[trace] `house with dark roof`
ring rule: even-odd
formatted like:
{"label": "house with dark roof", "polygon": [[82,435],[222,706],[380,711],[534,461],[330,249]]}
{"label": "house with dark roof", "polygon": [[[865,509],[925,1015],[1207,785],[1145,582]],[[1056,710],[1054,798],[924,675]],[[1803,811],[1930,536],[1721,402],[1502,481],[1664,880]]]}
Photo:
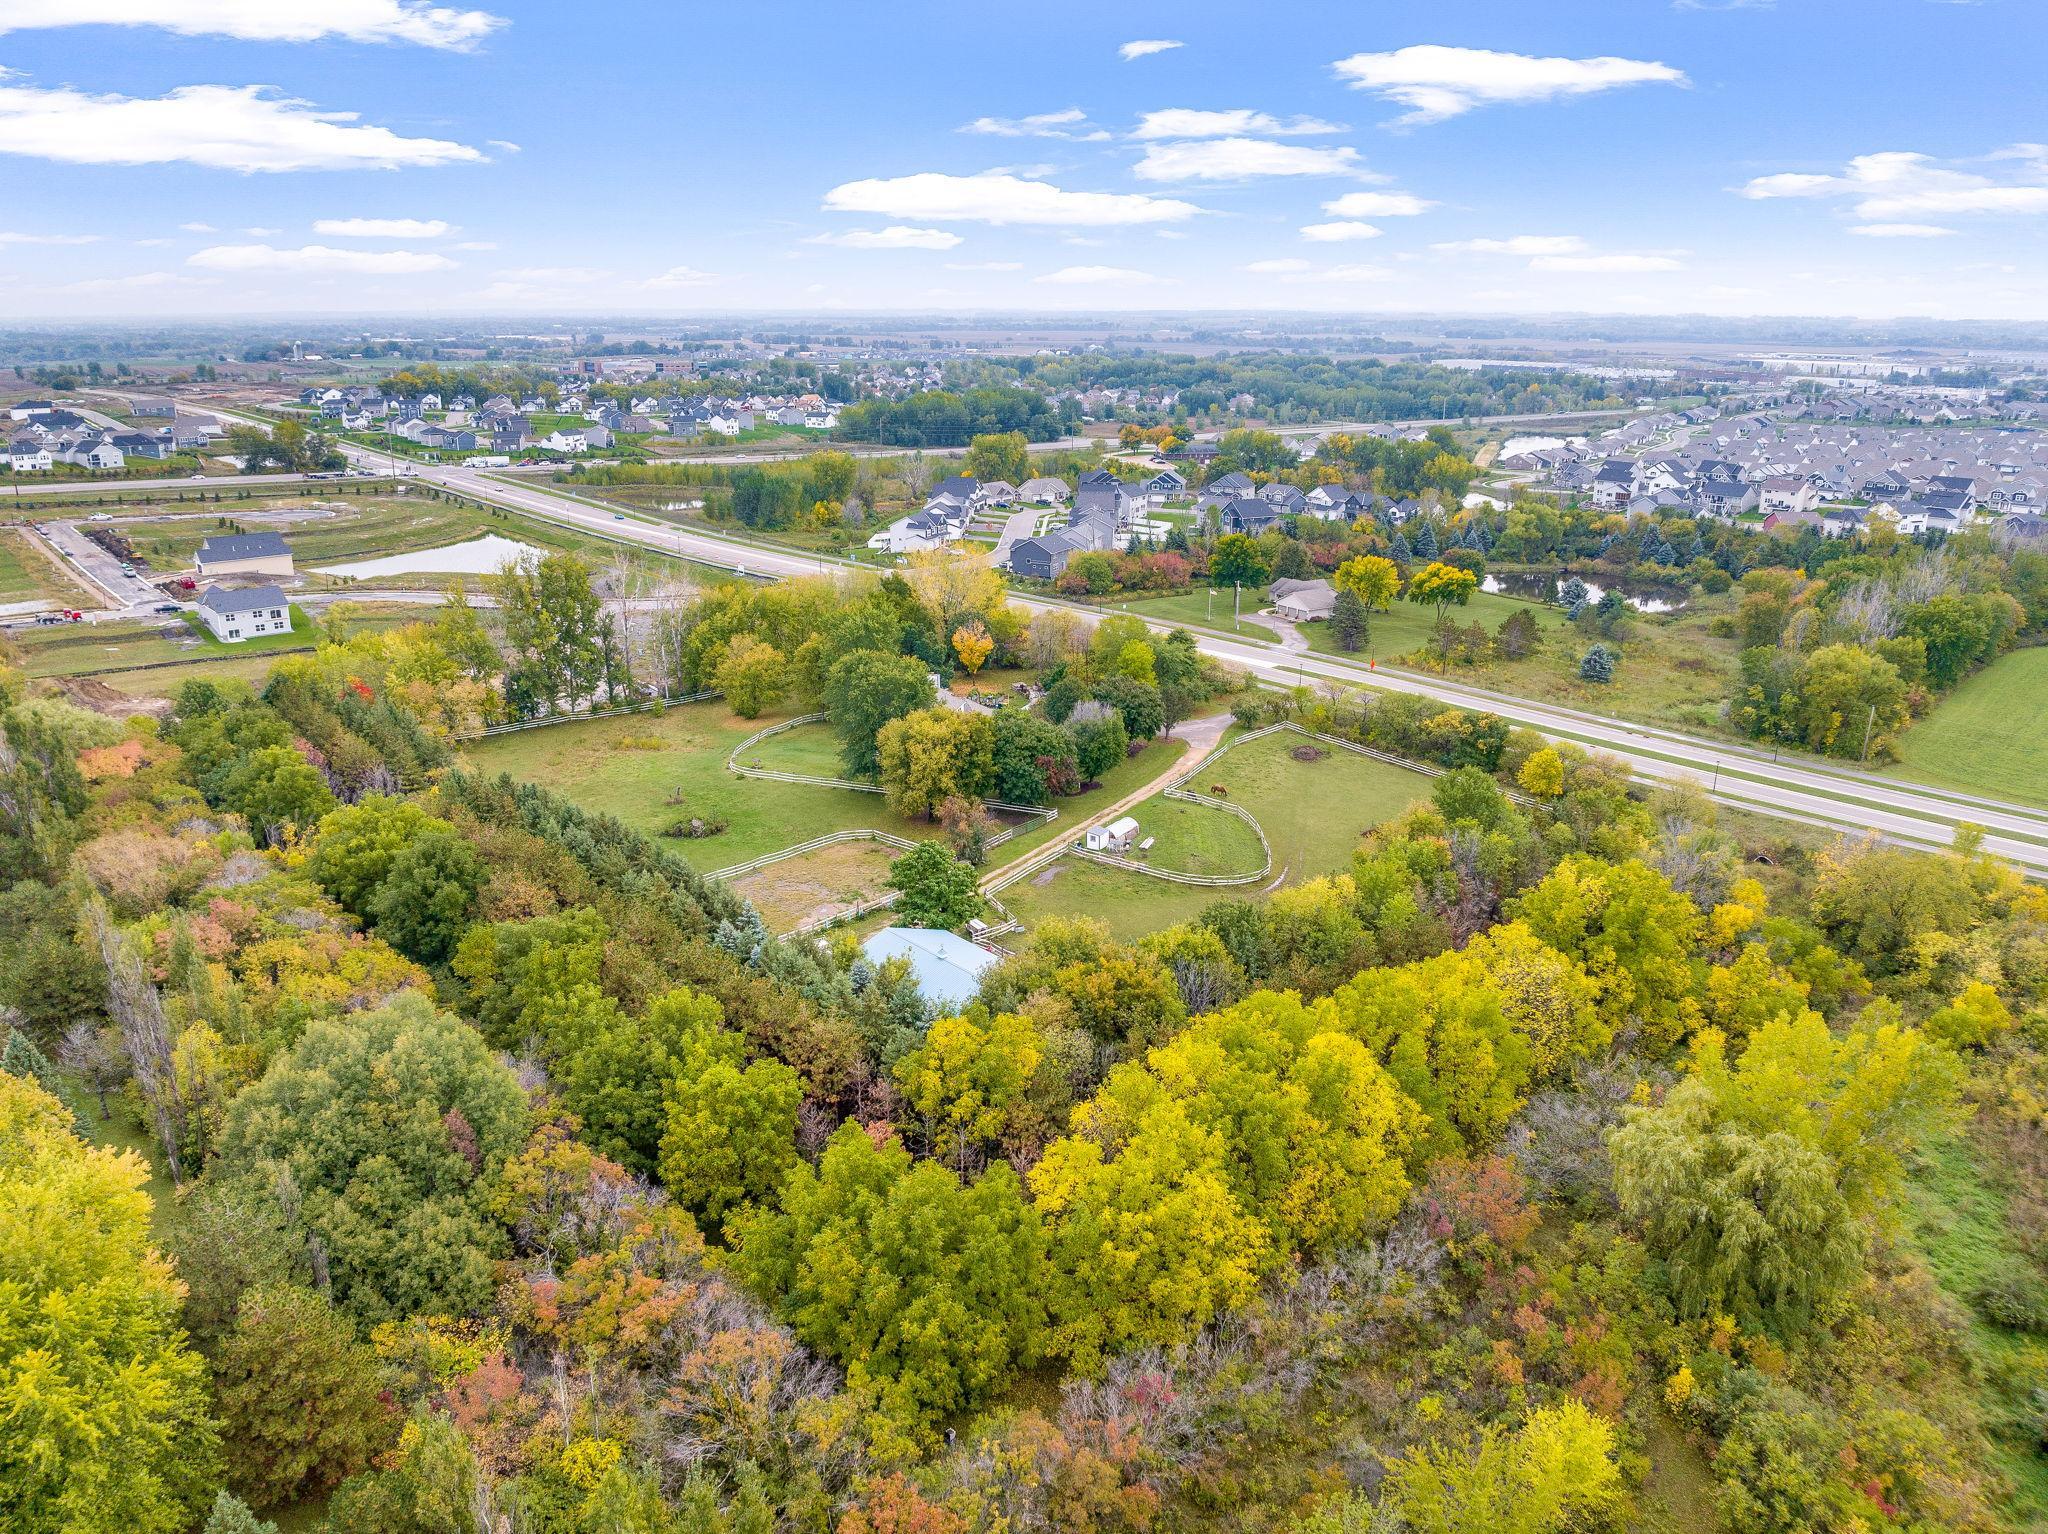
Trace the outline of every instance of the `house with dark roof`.
{"label": "house with dark roof", "polygon": [[1222,508],[1221,520],[1224,531],[1255,535],[1280,524],[1286,514],[1278,507],[1255,497],[1233,499]]}
{"label": "house with dark roof", "polygon": [[1046,581],[1056,580],[1075,553],[1093,547],[1089,539],[1068,529],[1060,529],[1042,535],[1019,540],[1011,546],[1008,557],[1009,568],[1013,574],[1022,578]]}
{"label": "house with dark roof", "polygon": [[233,643],[269,634],[288,633],[292,628],[290,605],[283,590],[274,584],[243,588],[208,587],[198,605],[198,614],[218,640]]}
{"label": "house with dark roof", "polygon": [[212,535],[202,542],[196,560],[198,574],[205,579],[217,579],[234,576],[260,576],[289,577],[295,573],[291,549],[281,536],[270,531],[252,534]]}

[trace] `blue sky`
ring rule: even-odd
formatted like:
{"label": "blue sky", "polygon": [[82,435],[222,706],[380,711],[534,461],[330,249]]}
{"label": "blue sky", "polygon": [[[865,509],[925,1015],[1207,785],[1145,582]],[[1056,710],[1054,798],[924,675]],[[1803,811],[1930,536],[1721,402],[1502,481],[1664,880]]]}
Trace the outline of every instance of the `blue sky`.
{"label": "blue sky", "polygon": [[1602,0],[1080,5],[713,6],[632,0],[469,9],[380,0],[0,0],[0,311],[12,318],[282,311],[437,312],[1242,309],[1701,312],[2036,318],[2048,310],[2048,7],[2035,0]]}

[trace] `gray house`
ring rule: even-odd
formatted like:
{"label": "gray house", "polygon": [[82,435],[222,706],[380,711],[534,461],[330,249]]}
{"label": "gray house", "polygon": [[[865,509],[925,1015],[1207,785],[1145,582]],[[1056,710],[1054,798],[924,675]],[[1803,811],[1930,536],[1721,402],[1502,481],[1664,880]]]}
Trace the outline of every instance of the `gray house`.
{"label": "gray house", "polygon": [[216,637],[224,642],[238,642],[265,634],[290,632],[292,625],[289,604],[283,590],[274,584],[239,589],[207,588],[198,606],[199,615]]}
{"label": "gray house", "polygon": [[1019,540],[1010,548],[1009,565],[1012,573],[1022,578],[1049,581],[1056,579],[1064,570],[1073,554],[1093,547],[1091,541],[1069,529],[1061,529],[1040,536]]}

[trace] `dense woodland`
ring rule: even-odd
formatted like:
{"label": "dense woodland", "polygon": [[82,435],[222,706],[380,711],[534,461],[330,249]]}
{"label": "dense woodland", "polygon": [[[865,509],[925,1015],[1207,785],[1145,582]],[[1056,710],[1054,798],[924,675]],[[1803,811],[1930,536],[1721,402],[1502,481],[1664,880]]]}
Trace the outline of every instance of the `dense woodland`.
{"label": "dense woodland", "polygon": [[[500,632],[466,609],[281,660],[264,684],[190,683],[163,720],[115,721],[0,680],[0,1527],[52,1534],[248,1534],[273,1515],[344,1534],[866,1534],[1214,1530],[1432,1534],[1683,1528],[1747,1534],[2020,1530],[2048,1517],[2048,1058],[2048,899],[1963,839],[1951,854],[1747,844],[1690,791],[1642,797],[1616,763],[1423,698],[1236,691],[1179,640],[1057,612],[1026,623],[983,568],[935,557],[873,584],[717,588],[640,635],[611,626],[572,555],[502,577]],[[958,832],[904,881],[944,910],[944,876],[973,860],[978,796],[1054,797],[1176,717],[1228,705],[1249,725],[1283,717],[1448,769],[1423,803],[1364,837],[1348,869],[1119,943],[1091,920],[1042,921],[955,1014],[846,942],[787,942],[676,853],[536,786],[466,772],[456,737],[482,718],[545,714],[668,682],[721,688],[734,709],[822,706],[854,771]],[[930,677],[1024,666],[1047,688],[1042,709],[934,710]],[[110,1148],[136,1122],[150,1154]]]}

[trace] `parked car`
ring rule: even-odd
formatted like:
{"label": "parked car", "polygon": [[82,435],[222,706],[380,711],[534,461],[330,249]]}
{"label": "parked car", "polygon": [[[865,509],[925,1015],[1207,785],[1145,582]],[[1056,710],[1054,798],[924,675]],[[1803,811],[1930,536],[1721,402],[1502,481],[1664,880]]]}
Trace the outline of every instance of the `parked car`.
{"label": "parked car", "polygon": [[178,604],[172,603],[158,604],[153,610],[159,614],[178,614],[183,610]]}

